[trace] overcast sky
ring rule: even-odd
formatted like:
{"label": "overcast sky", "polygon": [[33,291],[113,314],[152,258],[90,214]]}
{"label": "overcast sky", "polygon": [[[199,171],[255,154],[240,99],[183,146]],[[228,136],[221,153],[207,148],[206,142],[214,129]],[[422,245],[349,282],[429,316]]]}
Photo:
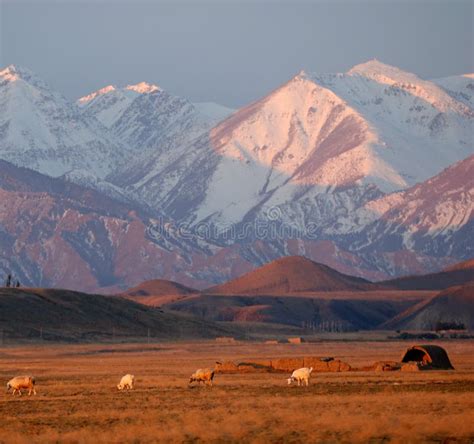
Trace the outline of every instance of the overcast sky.
{"label": "overcast sky", "polygon": [[159,85],[170,92],[198,101],[214,101],[233,107],[241,106],[264,95],[303,69],[316,72],[343,72],[358,63],[374,58],[416,73],[422,77],[432,78],[474,71],[473,50],[473,1],[453,0],[434,1],[278,0],[150,1],[0,0],[0,65],[17,64],[33,70],[55,88],[70,98],[76,98],[108,84],[124,85],[145,80]]}

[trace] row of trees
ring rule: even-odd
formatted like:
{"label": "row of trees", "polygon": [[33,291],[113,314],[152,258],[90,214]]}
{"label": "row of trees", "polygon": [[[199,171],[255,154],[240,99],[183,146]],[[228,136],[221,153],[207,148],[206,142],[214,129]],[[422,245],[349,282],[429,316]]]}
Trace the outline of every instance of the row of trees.
{"label": "row of trees", "polygon": [[9,288],[16,287],[14,288],[19,288],[21,285],[19,279],[14,280],[11,274],[8,274],[6,279],[5,282],[5,287]]}

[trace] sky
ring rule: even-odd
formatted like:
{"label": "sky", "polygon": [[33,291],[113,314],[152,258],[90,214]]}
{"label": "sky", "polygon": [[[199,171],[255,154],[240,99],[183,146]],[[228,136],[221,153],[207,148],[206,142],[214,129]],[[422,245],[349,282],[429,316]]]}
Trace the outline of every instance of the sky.
{"label": "sky", "polygon": [[374,58],[415,73],[424,78],[434,78],[474,71],[473,26],[474,21],[473,0],[397,0],[325,0],[209,0],[125,1],[103,0],[88,1],[66,0],[0,0],[0,66],[14,64],[31,69],[68,98],[75,99],[109,84],[124,85],[145,81],[157,84],[171,93],[189,98],[193,101],[212,101],[232,107],[240,107],[263,96],[289,79],[303,69],[309,72],[345,72],[354,65]]}

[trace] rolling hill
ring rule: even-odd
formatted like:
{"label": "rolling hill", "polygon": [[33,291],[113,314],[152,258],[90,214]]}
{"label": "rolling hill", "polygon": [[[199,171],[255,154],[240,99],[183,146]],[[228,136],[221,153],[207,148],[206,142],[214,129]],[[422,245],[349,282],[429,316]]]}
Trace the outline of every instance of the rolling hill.
{"label": "rolling hill", "polygon": [[161,279],[156,279],[154,280],[146,281],[134,287],[127,290],[119,295],[120,296],[137,302],[146,305],[155,307],[181,299],[189,295],[195,294],[199,291],[175,282]]}
{"label": "rolling hill", "polygon": [[430,297],[434,293],[423,291],[401,291],[382,287],[360,278],[349,276],[300,256],[293,256],[279,259],[222,285],[213,287],[198,294],[187,295],[162,305],[172,310],[189,313],[213,321],[274,323],[296,326],[310,326],[315,329],[337,331],[343,330],[374,329],[413,306]]}
{"label": "rolling hill", "polygon": [[416,276],[408,276],[381,282],[384,285],[405,290],[439,290],[474,282],[474,259],[470,259],[446,268],[439,272]]}
{"label": "rolling hill", "polygon": [[186,315],[165,312],[124,299],[64,290],[24,288],[17,289],[7,288],[0,288],[0,329],[5,340],[38,339],[60,341],[120,340],[152,337],[167,340],[183,338],[210,338],[222,335],[236,334],[237,329],[231,326],[222,327],[214,323]]}
{"label": "rolling hill", "polygon": [[327,291],[359,291],[375,289],[379,286],[364,279],[343,274],[325,265],[314,262],[302,256],[288,256],[276,260],[240,277],[221,285],[209,288],[205,292],[209,294],[236,295],[290,295],[304,292]]}
{"label": "rolling hill", "polygon": [[274,323],[301,327],[302,326],[313,328],[317,331],[346,331],[375,329],[400,313],[405,311],[429,296],[426,292],[397,292],[393,293],[389,292],[345,292],[341,294],[335,292],[331,293],[294,296],[284,295],[277,296],[265,295],[239,296],[235,295],[213,295],[207,294],[190,296],[163,306],[169,309],[195,315],[210,321],[245,322]]}
{"label": "rolling hill", "polygon": [[467,329],[471,330],[474,329],[474,283],[470,283],[462,286],[453,287],[446,289],[429,299],[425,300],[401,313],[383,325],[385,328],[417,330],[432,330],[436,328],[441,324],[447,325],[452,324],[462,325]]}

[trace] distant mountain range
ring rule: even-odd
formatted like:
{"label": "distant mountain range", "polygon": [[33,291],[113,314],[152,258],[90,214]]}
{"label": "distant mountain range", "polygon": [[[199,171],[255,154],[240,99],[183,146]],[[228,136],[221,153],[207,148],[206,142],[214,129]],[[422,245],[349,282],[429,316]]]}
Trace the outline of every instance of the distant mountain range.
{"label": "distant mountain range", "polygon": [[356,66],[343,74],[300,74],[258,101],[236,111],[211,103],[194,103],[164,91],[161,87],[144,82],[124,87],[107,86],[71,103],[28,70],[11,66],[0,71],[0,248],[0,274],[14,273],[25,284],[108,292],[130,287],[142,281],[161,277],[200,289],[219,284],[274,259],[291,255],[302,255],[335,268],[340,272],[372,280],[438,271],[450,264],[474,257],[474,107],[474,78],[471,74],[430,81],[375,60]]}

